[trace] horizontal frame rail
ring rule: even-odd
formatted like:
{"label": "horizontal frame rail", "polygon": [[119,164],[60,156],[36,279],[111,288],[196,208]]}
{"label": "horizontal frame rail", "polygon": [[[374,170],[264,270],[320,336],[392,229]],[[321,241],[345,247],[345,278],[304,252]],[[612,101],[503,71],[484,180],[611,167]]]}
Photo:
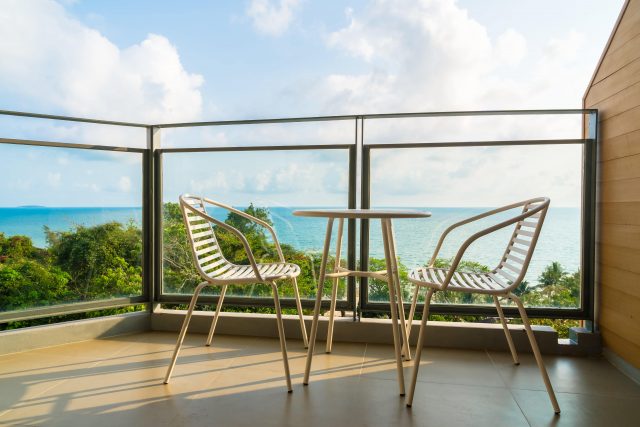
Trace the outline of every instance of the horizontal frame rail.
{"label": "horizontal frame rail", "polygon": [[122,307],[141,304],[148,304],[148,299],[144,296],[126,297],[84,302],[72,302],[65,304],[37,307],[19,310],[0,312],[0,323],[32,319],[55,316],[59,316],[99,310]]}
{"label": "horizontal frame rail", "polygon": [[494,146],[519,146],[542,145],[575,145],[595,142],[590,139],[544,139],[542,140],[510,140],[488,141],[471,141],[449,142],[427,142],[405,143],[381,143],[365,144],[365,148],[378,149],[413,148],[431,148],[454,147],[471,147]]}
{"label": "horizontal frame rail", "polygon": [[36,140],[15,139],[5,138],[0,138],[0,144],[8,144],[19,145],[34,146],[49,147],[62,148],[83,149],[120,152],[130,152],[143,154],[147,151],[146,149],[126,147],[117,146],[95,145],[91,144],[73,143],[60,142]]}
{"label": "horizontal frame rail", "polygon": [[309,150],[320,150],[343,149],[348,149],[354,146],[354,144],[317,144],[313,145],[287,145],[265,146],[236,146],[214,147],[173,148],[167,148],[155,150],[155,151],[163,154],[168,153],[184,153],[207,152],[228,152],[251,151],[286,151]]}
{"label": "horizontal frame rail", "polygon": [[[443,315],[470,316],[498,317],[495,306],[471,305],[432,303],[429,310],[430,315],[437,314]],[[581,308],[564,308],[542,307],[526,307],[527,316],[534,318],[569,319],[583,320],[587,318],[589,314],[588,310]],[[363,311],[389,314],[389,302],[367,302],[362,309]],[[519,318],[520,316],[517,308],[501,305],[505,316]],[[405,311],[408,313],[410,309],[410,304],[405,304]],[[419,302],[416,307],[423,307],[423,303]],[[416,313],[420,313],[423,311],[416,309]]]}
{"label": "horizontal frame rail", "polygon": [[551,109],[547,110],[537,109],[530,110],[477,110],[438,112],[420,112],[340,115],[315,116],[288,118],[278,118],[210,121],[155,124],[147,124],[84,118],[69,116],[34,113],[6,110],[0,110],[0,115],[78,122],[107,125],[148,128],[146,127],[166,128],[238,125],[288,123],[331,121],[337,121],[361,119],[415,118],[428,117],[488,116],[502,115],[506,116],[519,115],[557,115],[590,114],[598,111],[594,109]]}
{"label": "horizontal frame rail", "polygon": [[53,120],[78,122],[94,124],[107,125],[130,127],[147,128],[149,125],[138,123],[104,120],[57,115],[22,112],[7,110],[0,110],[0,115],[14,116],[19,117],[33,118]]}
{"label": "horizontal frame rail", "polygon": [[[269,308],[273,306],[273,298],[253,297],[241,297],[228,295],[224,297],[224,302],[223,306],[261,307]],[[192,295],[188,294],[183,295],[177,294],[163,294],[155,301],[162,304],[188,304],[191,300]],[[218,296],[212,295],[201,295],[198,298],[198,305],[215,305],[218,300]],[[280,303],[283,308],[296,308],[296,303],[294,298],[284,297],[280,296]],[[348,299],[337,301],[337,310],[352,310],[352,304]],[[315,299],[301,299],[302,308],[314,309]],[[322,309],[330,309],[330,299],[323,299],[322,304]]]}

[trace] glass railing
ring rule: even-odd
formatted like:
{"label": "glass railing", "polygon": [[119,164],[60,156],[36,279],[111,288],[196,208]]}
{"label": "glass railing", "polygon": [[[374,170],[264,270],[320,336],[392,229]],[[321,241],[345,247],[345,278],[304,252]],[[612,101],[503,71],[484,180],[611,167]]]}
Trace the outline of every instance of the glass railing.
{"label": "glass railing", "polygon": [[[311,309],[316,291],[325,221],[293,216],[293,210],[307,208],[410,208],[432,212],[429,219],[399,220],[394,223],[402,274],[427,262],[441,232],[451,223],[493,207],[536,196],[550,196],[551,207],[521,293],[534,316],[591,319],[593,310],[595,156],[597,112],[592,110],[472,112],[369,115],[153,125],[111,122],[1,111],[4,135],[0,135],[3,181],[0,185],[0,322],[140,303],[185,304],[200,279],[195,271],[177,202],[181,193],[200,194],[258,215],[273,224],[287,259],[302,266],[298,282],[305,307]],[[345,224],[341,263],[352,268],[384,268],[380,227],[375,221],[351,222]],[[388,291],[385,283],[362,279],[358,285],[353,278],[339,280],[338,309],[356,312],[388,311]],[[469,248],[464,265],[471,269],[494,268],[508,241],[506,230]],[[433,313],[483,314],[493,312],[483,299],[444,294],[436,297]],[[229,288],[225,302],[237,306],[273,306],[269,287],[257,284]],[[275,256],[270,236],[257,229],[247,228],[257,256],[266,262]],[[458,230],[444,246],[438,263],[447,265],[461,240],[484,223]],[[222,248],[230,260],[237,256],[237,243],[223,238]],[[294,306],[292,286],[283,283],[284,306]],[[201,298],[204,304],[215,302],[218,289],[210,286]],[[216,219],[233,223],[234,218],[219,208],[210,212]],[[403,293],[407,302],[413,289],[403,277]]]}

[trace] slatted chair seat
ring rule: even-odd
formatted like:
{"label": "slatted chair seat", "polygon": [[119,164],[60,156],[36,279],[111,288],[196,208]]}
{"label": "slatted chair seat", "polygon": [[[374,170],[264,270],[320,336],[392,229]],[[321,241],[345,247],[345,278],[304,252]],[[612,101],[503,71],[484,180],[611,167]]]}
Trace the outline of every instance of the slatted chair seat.
{"label": "slatted chair seat", "polygon": [[[452,291],[483,294],[504,294],[506,288],[509,286],[508,279],[505,278],[501,279],[496,275],[500,274],[495,272],[486,273],[464,272],[456,271],[448,285],[447,290]],[[447,274],[449,270],[444,268],[425,268],[416,269],[411,271],[408,276],[411,281],[419,281],[423,286],[430,287],[434,289],[440,289],[445,282]]]}
{"label": "slatted chair seat", "polygon": [[[252,266],[240,265],[230,265],[228,269],[222,271],[222,269],[216,270],[213,274],[207,275],[212,279],[219,281],[229,281],[229,283],[242,284],[256,283],[259,279],[257,278]],[[298,277],[301,271],[299,265],[288,263],[276,262],[278,263],[256,263],[257,267],[262,279],[267,281],[287,279],[292,279]]]}
{"label": "slatted chair seat", "polygon": [[[515,364],[519,364],[517,354],[498,298],[507,298],[515,302],[521,317],[542,377],[555,412],[559,413],[560,409],[543,362],[522,301],[513,292],[522,281],[525,275],[539,236],[550,202],[548,198],[542,197],[519,202],[486,212],[453,224],[444,231],[427,266],[414,269],[409,273],[408,278],[415,286],[410,312],[408,317],[407,334],[410,332],[420,290],[426,287],[427,291],[425,299],[412,375],[412,381],[407,399],[407,407],[412,405],[423,346],[431,299],[435,292],[446,291],[483,294],[492,296],[505,333],[508,344]],[[513,231],[504,253],[499,263],[490,273],[478,273],[459,271],[458,267],[468,247],[475,241],[505,227],[513,227]],[[439,252],[446,238],[452,230],[468,223],[518,208],[522,209],[520,213],[486,229],[477,232],[464,241],[453,259],[449,268],[440,268],[434,267]]]}
{"label": "slatted chair seat", "polygon": [[[288,391],[292,391],[291,381],[278,292],[276,281],[288,279],[292,281],[304,345],[308,347],[308,342],[296,278],[301,272],[299,265],[285,262],[283,253],[274,230],[268,223],[227,205],[207,198],[185,194],[180,197],[180,204],[196,267],[204,281],[195,288],[165,379],[165,384],[169,382],[174,367],[200,292],[205,286],[220,286],[221,290],[207,340],[205,345],[210,346],[228,285],[248,285],[258,283],[269,284],[272,288],[278,329]],[[206,209],[207,205],[222,208],[262,227],[270,233],[279,258],[279,262],[265,263],[257,263],[245,235],[230,225],[216,219],[209,215]],[[215,229],[221,229],[234,236],[241,242],[248,259],[248,265],[238,265],[226,259],[219,245]]]}

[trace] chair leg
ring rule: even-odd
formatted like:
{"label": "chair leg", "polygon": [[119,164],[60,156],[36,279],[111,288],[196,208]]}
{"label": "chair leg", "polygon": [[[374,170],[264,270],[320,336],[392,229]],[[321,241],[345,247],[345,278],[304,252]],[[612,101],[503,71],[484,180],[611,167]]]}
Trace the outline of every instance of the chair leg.
{"label": "chair leg", "polygon": [[332,345],[333,333],[335,318],[335,313],[337,302],[338,278],[334,278],[332,281],[331,297],[330,310],[328,325],[326,346],[325,353],[331,353],[332,349]]}
{"label": "chair leg", "polygon": [[308,339],[307,334],[301,302],[299,291],[296,278],[292,278],[294,291],[297,309],[299,317],[301,329],[301,333],[303,338],[304,348],[308,348]]}
{"label": "chair leg", "polygon": [[519,365],[519,361],[517,353],[509,330],[507,324],[501,305],[500,305],[498,297],[494,295],[493,297],[496,307],[498,313],[504,330],[509,347],[512,355],[513,361],[515,365]]}
{"label": "chair leg", "polygon": [[227,288],[227,285],[222,285],[220,295],[217,304],[216,309],[210,330],[208,336],[206,343],[206,346],[210,346],[212,341],[213,336],[218,320]]}
{"label": "chair leg", "polygon": [[287,355],[286,342],[284,332],[281,309],[280,304],[277,286],[275,283],[271,283],[273,291],[277,322],[280,344],[283,360],[285,373],[288,392],[291,393],[292,389],[288,359]]}
{"label": "chair leg", "polygon": [[425,337],[427,320],[428,320],[430,301],[434,292],[434,289],[429,288],[425,299],[423,313],[420,328],[416,351],[414,357],[414,367],[412,373],[412,377],[408,395],[406,399],[406,403],[407,407],[411,407],[413,401],[417,378],[420,365],[421,355],[423,349]]}
{"label": "chair leg", "polygon": [[183,322],[183,323],[172,358],[171,362],[166,373],[164,383],[168,384],[173,370],[175,366],[177,360],[178,354],[180,350],[188,328],[188,326],[194,310],[198,296],[202,289],[210,283],[206,282],[203,282],[196,287],[194,294],[190,302],[187,313]]}
{"label": "chair leg", "polygon": [[560,408],[553,389],[547,372],[542,359],[535,337],[531,328],[527,314],[521,301],[518,297],[511,293],[507,296],[513,300],[516,304],[524,324],[525,329],[528,337],[538,366],[544,383],[553,407],[555,413],[560,414]]}

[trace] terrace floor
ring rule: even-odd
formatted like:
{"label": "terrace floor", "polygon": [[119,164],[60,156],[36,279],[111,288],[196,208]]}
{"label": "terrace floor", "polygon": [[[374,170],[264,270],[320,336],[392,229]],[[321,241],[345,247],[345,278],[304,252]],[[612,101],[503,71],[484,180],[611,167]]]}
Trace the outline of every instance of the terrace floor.
{"label": "terrace floor", "polygon": [[[340,425],[363,426],[528,426],[561,425],[582,426],[637,426],[640,418],[640,387],[619,372],[603,358],[544,357],[562,409],[560,417],[554,415],[532,356],[523,353],[520,366],[513,366],[508,353],[426,348],[413,407],[408,410],[398,392],[392,346],[335,342],[333,354],[316,353],[310,387],[301,386],[306,353],[301,342],[293,340],[288,343],[294,390],[292,394],[286,393],[278,340],[216,335],[212,347],[204,347],[205,335],[188,334],[170,384],[165,386],[162,382],[177,333],[150,332],[64,345],[8,355],[0,357],[0,425],[97,426],[336,426]],[[407,382],[411,367],[406,363]],[[317,351],[324,350],[319,341]]]}

